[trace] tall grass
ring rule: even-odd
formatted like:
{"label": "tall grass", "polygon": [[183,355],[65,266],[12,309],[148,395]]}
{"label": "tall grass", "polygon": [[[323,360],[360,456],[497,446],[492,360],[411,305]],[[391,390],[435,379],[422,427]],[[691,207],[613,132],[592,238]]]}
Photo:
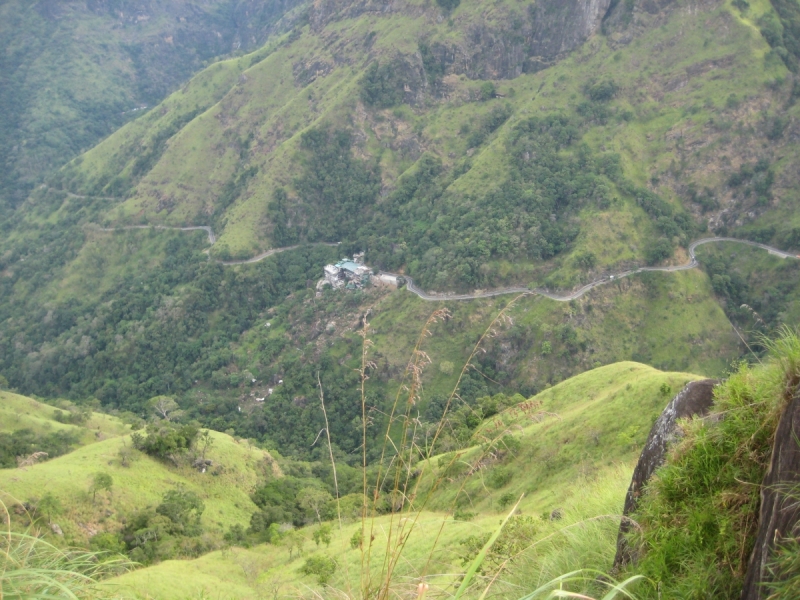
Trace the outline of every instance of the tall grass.
{"label": "tall grass", "polygon": [[[638,547],[642,557],[632,569],[659,583],[659,590],[648,593],[644,597],[719,598],[739,598],[758,526],[761,484],[770,462],[778,419],[800,385],[800,339],[796,333],[784,327],[774,340],[763,342],[769,353],[763,363],[752,367],[743,363],[715,392],[715,404],[710,416],[684,423],[682,441],[673,448],[665,465],[649,485],[636,514],[640,529],[631,536],[631,542]],[[796,559],[793,549],[789,545],[777,559],[790,567]]]}
{"label": "tall grass", "polygon": [[89,552],[77,549],[61,549],[47,542],[31,531],[23,533],[12,531],[10,516],[4,503],[0,500],[0,507],[4,522],[4,531],[0,537],[0,600],[23,600],[34,599],[49,600],[108,599],[118,597],[107,589],[101,590],[97,584],[100,580],[127,570],[132,564],[124,558],[107,556],[102,553]]}
{"label": "tall grass", "polygon": [[[405,555],[407,541],[420,524],[420,518],[445,479],[450,468],[467,459],[464,452],[452,452],[438,470],[430,459],[439,452],[438,445],[448,425],[448,414],[465,404],[458,391],[486,339],[500,335],[504,325],[511,324],[510,313],[520,295],[499,311],[473,347],[446,402],[442,417],[432,430],[424,431],[416,413],[423,398],[424,371],[432,362],[425,348],[427,339],[434,335],[434,326],[450,317],[446,309],[435,310],[422,327],[392,404],[385,415],[377,464],[368,464],[368,424],[372,416],[367,400],[368,377],[372,368],[369,314],[363,315],[361,331],[362,343],[360,374],[362,421],[362,505],[359,585],[356,590],[347,568],[338,588],[328,588],[321,596],[363,600],[385,600],[391,598],[474,598],[495,597],[519,598],[535,588],[551,597],[572,593],[601,591],[609,598],[625,591],[637,577],[623,585],[598,583],[595,571],[582,571],[588,567],[605,570],[613,556],[620,509],[630,474],[620,468],[611,481],[587,486],[558,522],[549,522],[537,536],[513,541],[522,550],[491,570],[482,564],[501,535],[505,524],[516,515],[516,505],[463,573],[441,574],[436,570],[445,563],[437,559],[446,522],[443,518],[437,527],[425,526],[430,544],[425,556],[411,561]],[[477,474],[485,461],[493,459],[510,430],[501,430],[488,433],[480,428],[469,445],[468,473]],[[455,515],[467,478],[463,479],[446,513]],[[381,516],[379,505],[388,498],[393,510]],[[330,438],[327,439],[334,473],[336,468]],[[320,400],[325,414],[324,394],[320,383]],[[340,514],[339,529],[344,528]]]}

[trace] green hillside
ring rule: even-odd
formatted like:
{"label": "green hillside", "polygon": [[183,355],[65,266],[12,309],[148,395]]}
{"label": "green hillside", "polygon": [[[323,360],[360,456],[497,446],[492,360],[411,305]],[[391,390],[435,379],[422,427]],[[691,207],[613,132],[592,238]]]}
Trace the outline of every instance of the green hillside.
{"label": "green hillside", "polygon": [[[244,257],[297,239],[344,241],[367,251],[367,260],[383,268],[403,268],[427,287],[489,287],[512,281],[568,287],[598,271],[632,262],[659,261],[709,226],[717,232],[759,231],[761,238],[793,247],[795,194],[792,173],[797,150],[791,130],[795,112],[793,75],[759,32],[780,21],[767,2],[751,3],[745,11],[724,3],[691,14],[668,2],[657,16],[620,4],[594,23],[605,33],[578,40],[580,11],[564,24],[544,18],[538,32],[519,5],[507,4],[480,12],[478,3],[463,2],[440,24],[431,23],[441,8],[409,3],[379,18],[349,11],[330,13],[326,4],[310,8],[310,25],[296,29],[290,40],[240,65],[242,77],[208,91],[200,102],[180,91],[164,104],[159,116],[146,116],[110,138],[64,170],[58,185],[79,193],[128,197],[106,216],[114,222],[211,223],[222,231],[215,255]],[[518,37],[534,46],[545,33],[576,49],[539,72],[495,67],[485,54],[474,55],[465,65],[451,63],[447,53],[463,51],[467,33],[475,28]],[[343,186],[314,173],[345,175],[350,181]],[[547,165],[528,164],[532,152]],[[708,36],[723,30],[717,44]]]}
{"label": "green hillside", "polygon": [[[323,555],[334,557],[338,566],[329,588],[318,593],[356,592],[369,571],[377,586],[385,553],[396,554],[395,529],[410,533],[391,584],[394,593],[411,593],[423,575],[435,591],[453,589],[454,576],[437,574],[463,572],[462,558],[470,556],[469,537],[492,531],[509,507],[524,492],[520,510],[520,547],[539,543],[541,550],[511,564],[495,587],[502,597],[519,597],[517,590],[528,589],[576,567],[606,569],[613,556],[619,514],[630,477],[631,465],[653,422],[672,394],[697,376],[681,373],[664,373],[637,363],[620,363],[583,373],[489,419],[474,434],[473,442],[494,439],[505,430],[512,439],[503,441],[507,450],[496,455],[484,444],[459,451],[457,460],[447,453],[415,465],[422,473],[415,498],[398,513],[366,520],[366,538],[372,535],[370,571],[362,570],[362,553],[349,542],[362,525],[350,519],[335,525],[330,545],[316,546],[311,538],[318,525],[298,530],[305,540],[303,553],[291,555],[284,542],[215,552],[191,561],[168,561],[108,582],[140,597],[184,597],[257,598],[264,594],[306,595],[318,586],[313,576],[304,576],[300,569],[310,556]],[[584,538],[596,548],[577,548],[578,538]],[[435,480],[439,486],[431,495],[425,490]],[[555,509],[562,517],[557,521],[548,517]],[[581,563],[590,555],[592,564]]]}
{"label": "green hillside", "polygon": [[[264,479],[282,475],[280,468],[267,452],[251,445],[248,441],[213,431],[206,458],[212,463],[202,472],[181,457],[178,462],[157,459],[135,449],[131,439],[130,428],[118,418],[100,413],[71,412],[63,402],[62,410],[16,394],[0,392],[0,445],[4,449],[15,434],[32,432],[28,436],[31,452],[47,449],[52,434],[62,434],[67,443],[60,456],[40,457],[19,468],[0,469],[0,500],[11,509],[24,504],[30,507],[28,515],[14,513],[19,526],[24,527],[28,518],[37,516],[35,509],[45,494],[57,498],[61,510],[48,519],[59,524],[66,543],[86,545],[92,537],[105,532],[115,533],[138,511],[155,507],[168,491],[176,489],[196,494],[205,505],[202,523],[211,548],[218,544],[222,533],[235,524],[246,525],[256,508],[249,496],[252,489]],[[108,474],[113,482],[110,490],[95,492],[91,487],[97,473]],[[211,540],[216,531],[216,541]]]}
{"label": "green hillside", "polygon": [[[94,412],[85,413],[85,420],[82,415],[77,424],[70,423],[76,407],[71,403],[65,401],[59,402],[54,405],[46,404],[24,396],[0,390],[0,432],[7,433],[27,428],[37,433],[51,431],[67,431],[79,434],[82,445],[106,438],[119,436],[127,432],[128,427],[119,420],[102,413]],[[59,415],[64,415],[63,422],[56,420]]]}
{"label": "green hillside", "polygon": [[17,206],[43,177],[98,142],[181,86],[189,76],[220,56],[253,49],[264,43],[270,34],[288,26],[297,16],[290,13],[299,2],[258,2],[227,0],[195,3],[178,0],[166,2],[27,2],[14,0],[0,5],[0,103],[4,108],[0,117],[0,208]]}

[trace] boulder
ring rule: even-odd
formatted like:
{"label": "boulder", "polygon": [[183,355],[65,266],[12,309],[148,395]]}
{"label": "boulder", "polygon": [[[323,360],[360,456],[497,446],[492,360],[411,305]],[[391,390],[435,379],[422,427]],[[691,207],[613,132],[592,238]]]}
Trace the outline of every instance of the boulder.
{"label": "boulder", "polygon": [[761,486],[761,501],[758,530],[755,545],[750,557],[742,593],[741,600],[757,600],[766,599],[770,594],[764,585],[781,577],[781,573],[772,573],[768,567],[774,549],[784,538],[796,538],[799,533],[798,526],[800,519],[800,505],[797,501],[796,494],[786,493],[795,488],[800,480],[800,446],[797,441],[800,437],[800,391],[799,389],[784,410],[777,427],[770,465]]}
{"label": "boulder", "polygon": [[[624,518],[635,512],[642,490],[658,467],[662,465],[666,457],[668,446],[678,435],[676,424],[679,419],[707,414],[713,403],[713,389],[719,380],[708,379],[691,382],[671,400],[652,427],[633,474],[631,483],[627,492],[623,512]],[[626,542],[625,535],[630,529],[630,520],[623,518],[618,535],[616,555],[614,561],[614,571],[632,561],[634,557],[632,550]]]}

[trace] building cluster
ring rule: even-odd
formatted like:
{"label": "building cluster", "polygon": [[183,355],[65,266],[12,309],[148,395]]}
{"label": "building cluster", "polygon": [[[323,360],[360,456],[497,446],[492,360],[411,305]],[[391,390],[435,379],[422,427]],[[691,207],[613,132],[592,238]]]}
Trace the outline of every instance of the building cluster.
{"label": "building cluster", "polygon": [[324,266],[324,278],[319,284],[328,284],[335,289],[345,288],[346,289],[359,289],[369,284],[372,277],[372,272],[370,268],[363,263],[364,253],[362,252],[353,255],[352,259],[344,258],[335,264]]}

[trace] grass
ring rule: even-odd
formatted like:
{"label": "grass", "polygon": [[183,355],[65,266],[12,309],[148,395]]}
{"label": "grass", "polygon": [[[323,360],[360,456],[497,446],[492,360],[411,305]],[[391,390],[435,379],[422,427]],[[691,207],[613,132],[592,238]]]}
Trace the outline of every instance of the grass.
{"label": "grass", "polygon": [[[202,522],[208,530],[224,531],[234,524],[246,526],[256,508],[248,496],[259,480],[280,472],[266,452],[222,433],[212,432],[214,445],[207,455],[215,464],[205,473],[200,473],[189,466],[171,467],[132,450],[129,436],[120,436],[89,444],[63,456],[23,469],[0,470],[0,485],[5,503],[26,501],[41,497],[44,489],[58,498],[64,506],[64,513],[57,518],[66,539],[84,545],[93,534],[103,531],[116,531],[127,516],[140,509],[158,504],[165,492],[178,486],[198,494],[206,506]],[[114,479],[111,494],[101,493],[94,502],[89,487],[96,472],[106,472]],[[128,453],[127,466],[122,465],[122,450]]]}
{"label": "grass", "polygon": [[81,425],[66,424],[55,420],[54,415],[57,411],[67,407],[71,403],[64,401],[60,407],[43,403],[27,397],[5,391],[0,391],[0,432],[8,433],[22,429],[29,429],[37,433],[44,433],[52,431],[69,431],[79,433],[83,444],[87,444],[110,437],[122,436],[129,428],[118,420],[102,413],[92,413],[91,418]]}
{"label": "grass", "polygon": [[[138,597],[191,597],[203,594],[223,598],[255,598],[265,594],[309,594],[359,596],[364,584],[364,556],[349,545],[353,535],[364,527],[376,537],[371,546],[367,581],[377,584],[395,553],[398,532],[402,531],[402,556],[391,573],[391,593],[411,594],[421,580],[430,585],[430,597],[456,590],[466,549],[461,545],[473,534],[496,530],[498,521],[509,509],[500,507],[499,496],[527,494],[519,506],[522,516],[533,516],[536,532],[526,543],[525,551],[511,560],[493,585],[500,597],[516,597],[577,566],[601,568],[613,557],[619,513],[637,449],[652,422],[667,400],[660,389],[663,382],[676,389],[697,376],[679,373],[664,373],[636,363],[623,363],[590,371],[560,384],[534,398],[550,416],[538,423],[530,423],[530,418],[511,409],[485,424],[475,435],[479,441],[500,422],[520,441],[520,451],[497,463],[490,461],[464,482],[461,477],[443,479],[440,464],[451,462],[452,454],[435,457],[417,467],[426,472],[416,494],[419,501],[399,514],[335,525],[330,547],[315,547],[311,539],[315,526],[299,530],[310,553],[332,556],[339,566],[328,588],[319,589],[313,578],[300,571],[309,553],[290,557],[288,549],[272,545],[215,552],[192,561],[170,561],[111,580]],[[507,469],[512,475],[509,483],[497,491],[486,484],[492,469]],[[459,462],[472,463],[486,461],[486,447],[476,446],[459,454]],[[494,574],[478,576],[466,597],[477,597]],[[469,521],[453,519],[452,510],[466,501],[465,510],[477,514]],[[429,482],[440,481],[426,508],[423,502]],[[561,519],[539,518],[559,508]],[[592,587],[584,581],[581,589]]]}
{"label": "grass", "polygon": [[[634,516],[640,528],[630,537],[641,553],[640,559],[628,571],[646,575],[657,586],[640,593],[642,598],[672,597],[693,598],[738,598],[757,531],[760,500],[759,487],[770,463],[776,426],[784,407],[795,394],[800,375],[800,342],[796,334],[786,329],[774,341],[766,343],[770,354],[761,364],[750,366],[744,364],[715,390],[715,405],[709,417],[685,422],[682,427],[684,437],[671,451],[666,463],[647,487]],[[791,565],[793,554],[790,548],[781,558]]]}
{"label": "grass", "polygon": [[118,597],[112,590],[98,585],[98,580],[123,571],[133,566],[125,559],[110,559],[100,554],[74,549],[60,549],[34,535],[7,531],[0,539],[0,593],[10,600],[34,598],[73,600],[84,599],[99,600]]}

